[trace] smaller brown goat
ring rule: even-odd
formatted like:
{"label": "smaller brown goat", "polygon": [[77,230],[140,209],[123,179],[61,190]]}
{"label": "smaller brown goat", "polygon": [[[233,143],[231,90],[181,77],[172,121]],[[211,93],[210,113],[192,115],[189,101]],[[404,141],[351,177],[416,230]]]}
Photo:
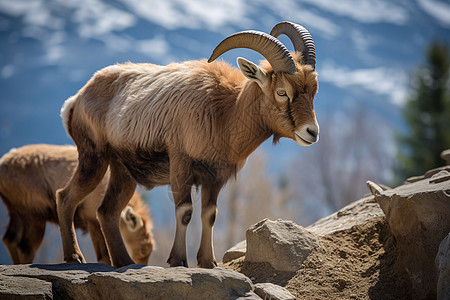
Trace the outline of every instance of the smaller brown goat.
{"label": "smaller brown goat", "polygon": [[[64,186],[70,178],[78,163],[76,146],[60,146],[39,144],[26,146],[12,150],[0,159],[0,195],[8,210],[10,219],[3,241],[7,248],[14,264],[26,264],[32,262],[44,236],[47,221],[58,224],[55,195],[56,190]],[[127,206],[122,212],[120,220],[120,231],[130,255],[136,263],[147,264],[150,255],[154,247],[154,240],[151,231],[153,225],[150,217],[148,208],[136,192]],[[97,209],[101,203],[109,182],[109,171],[93,192],[88,195],[80,205],[75,213],[75,227],[89,232],[96,254],[98,262],[111,264],[109,253],[96,214]]]}

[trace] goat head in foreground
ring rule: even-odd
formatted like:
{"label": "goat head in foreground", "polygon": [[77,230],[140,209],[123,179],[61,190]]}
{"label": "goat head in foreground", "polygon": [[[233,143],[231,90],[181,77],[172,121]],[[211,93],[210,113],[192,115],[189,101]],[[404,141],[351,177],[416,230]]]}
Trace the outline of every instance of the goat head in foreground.
{"label": "goat head in foreground", "polygon": [[[80,91],[65,102],[61,114],[66,130],[78,146],[80,162],[69,184],[57,192],[58,217],[60,221],[65,261],[70,262],[84,262],[72,226],[74,211],[83,197],[95,188],[109,166],[111,170],[110,185],[97,212],[113,265],[118,267],[134,263],[125,249],[119,230],[118,219],[138,183],[150,189],[156,186],[170,184],[175,204],[176,228],[175,238],[168,262],[172,266],[186,266],[186,232],[193,210],[190,191],[193,185],[201,187],[201,206],[202,234],[197,258],[199,267],[213,268],[216,264],[213,252],[212,231],[217,212],[217,197],[224,184],[242,168],[248,156],[263,142],[272,135],[275,142],[282,137],[291,138],[301,145],[306,146],[318,141],[319,130],[313,106],[313,100],[318,88],[317,75],[315,71],[315,48],[310,34],[303,26],[284,21],[273,28],[271,35],[256,31],[245,31],[229,36],[217,46],[209,60],[191,61],[160,66],[151,64],[119,64],[99,70]],[[250,48],[267,58],[259,66],[243,58],[238,58],[239,70],[223,62],[212,62],[223,53],[234,48]],[[276,37],[284,33],[292,40],[295,51],[291,53]]]}
{"label": "goat head in foreground", "polygon": [[[0,159],[0,195],[7,208],[10,220],[3,240],[14,264],[31,264],[43,239],[47,221],[58,224],[55,196],[56,190],[63,187],[69,180],[77,164],[77,149],[73,146],[62,146],[38,144],[25,146],[17,149],[13,149]],[[152,221],[149,215],[148,208],[136,192],[123,212],[120,221],[120,229],[129,253],[135,262],[146,264],[154,247],[152,228]],[[89,232],[96,254],[98,262],[111,264],[107,248],[96,215],[96,211],[101,202],[106,190],[109,178],[109,172],[107,172],[99,184],[90,194],[86,196],[76,210],[74,220],[75,227]]]}

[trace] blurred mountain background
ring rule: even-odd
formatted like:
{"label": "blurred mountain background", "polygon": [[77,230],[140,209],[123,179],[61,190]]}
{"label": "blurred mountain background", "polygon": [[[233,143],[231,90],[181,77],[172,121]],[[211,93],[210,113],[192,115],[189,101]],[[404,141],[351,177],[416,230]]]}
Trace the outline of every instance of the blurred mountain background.
{"label": "blurred mountain background", "polygon": [[[265,217],[290,219],[305,226],[366,194],[365,180],[388,184],[393,182],[396,153],[394,134],[408,131],[401,112],[410,92],[411,76],[422,62],[426,48],[433,40],[450,43],[450,5],[449,1],[429,0],[408,1],[368,0],[279,0],[271,2],[258,0],[232,0],[218,1],[196,0],[0,0],[0,155],[8,152],[11,148],[33,143],[72,144],[72,140],[66,136],[59,114],[63,102],[81,88],[97,69],[119,62],[147,62],[159,64],[206,58],[223,38],[238,31],[251,29],[269,32],[277,22],[287,20],[303,25],[310,31],[316,43],[319,90],[315,102],[315,109],[321,129],[320,142],[310,147],[300,147],[293,141],[284,139],[274,147],[270,139],[252,155],[237,180],[230,182],[220,195],[219,212],[214,234],[217,260],[221,260],[223,252],[235,243],[245,238],[245,228]],[[150,260],[150,264],[164,266],[172,243],[175,229],[173,204],[168,186],[149,191],[141,190],[152,210],[155,226],[157,248]],[[58,227],[48,226],[46,236],[34,262],[42,263],[63,261]],[[199,201],[194,201],[194,216],[188,231],[188,260],[193,267],[200,236]],[[225,54],[220,58],[234,65],[238,55],[256,62],[264,58],[254,51],[237,49]],[[95,257],[88,237],[80,234],[80,244],[88,261],[95,262]],[[0,235],[4,233],[8,220],[6,208],[0,204]],[[11,264],[10,258],[2,243],[0,249],[0,264]],[[290,50],[293,46],[286,37],[279,38]],[[195,200],[200,197],[193,191]]]}

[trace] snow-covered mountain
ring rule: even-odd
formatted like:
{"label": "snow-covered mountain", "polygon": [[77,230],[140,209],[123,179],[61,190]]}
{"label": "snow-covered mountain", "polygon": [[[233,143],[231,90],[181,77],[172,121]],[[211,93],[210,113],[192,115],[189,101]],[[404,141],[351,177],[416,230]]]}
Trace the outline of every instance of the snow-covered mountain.
{"label": "snow-covered mountain", "polygon": [[[334,112],[342,112],[357,104],[364,106],[394,128],[400,128],[403,122],[398,110],[407,98],[410,75],[422,61],[426,46],[434,39],[450,42],[450,2],[435,0],[337,0],[218,0],[35,0],[0,0],[0,155],[12,148],[33,143],[65,144],[73,142],[66,135],[59,116],[60,108],[65,99],[77,92],[97,69],[118,62],[149,62],[158,64],[209,57],[215,46],[228,35],[241,30],[253,29],[268,32],[279,21],[289,20],[303,25],[311,32],[316,44],[320,88],[315,103],[319,122]],[[274,169],[284,168],[298,152],[308,151],[291,141],[284,140],[274,148],[269,141],[262,146],[268,153],[269,165]],[[263,58],[253,51],[236,49],[225,54],[220,58],[234,65],[237,56],[243,56],[255,62]],[[280,40],[292,49],[290,42],[285,36]]]}

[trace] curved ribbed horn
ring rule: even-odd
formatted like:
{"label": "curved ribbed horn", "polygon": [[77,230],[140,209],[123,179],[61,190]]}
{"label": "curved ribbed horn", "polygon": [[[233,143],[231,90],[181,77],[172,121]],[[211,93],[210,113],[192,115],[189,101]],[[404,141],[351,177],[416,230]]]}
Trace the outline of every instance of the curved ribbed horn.
{"label": "curved ribbed horn", "polygon": [[212,62],[222,54],[232,49],[239,48],[246,48],[254,50],[264,56],[274,69],[274,72],[283,72],[292,73],[296,72],[295,63],[287,48],[276,38],[263,32],[257,31],[243,31],[232,35],[224,39],[214,50],[208,62]]}
{"label": "curved ribbed horn", "polygon": [[281,22],[274,26],[271,31],[270,35],[277,37],[282,34],[287,35],[292,42],[296,52],[302,52],[305,63],[311,65],[315,68],[316,61],[315,46],[311,34],[303,26],[290,22]]}

